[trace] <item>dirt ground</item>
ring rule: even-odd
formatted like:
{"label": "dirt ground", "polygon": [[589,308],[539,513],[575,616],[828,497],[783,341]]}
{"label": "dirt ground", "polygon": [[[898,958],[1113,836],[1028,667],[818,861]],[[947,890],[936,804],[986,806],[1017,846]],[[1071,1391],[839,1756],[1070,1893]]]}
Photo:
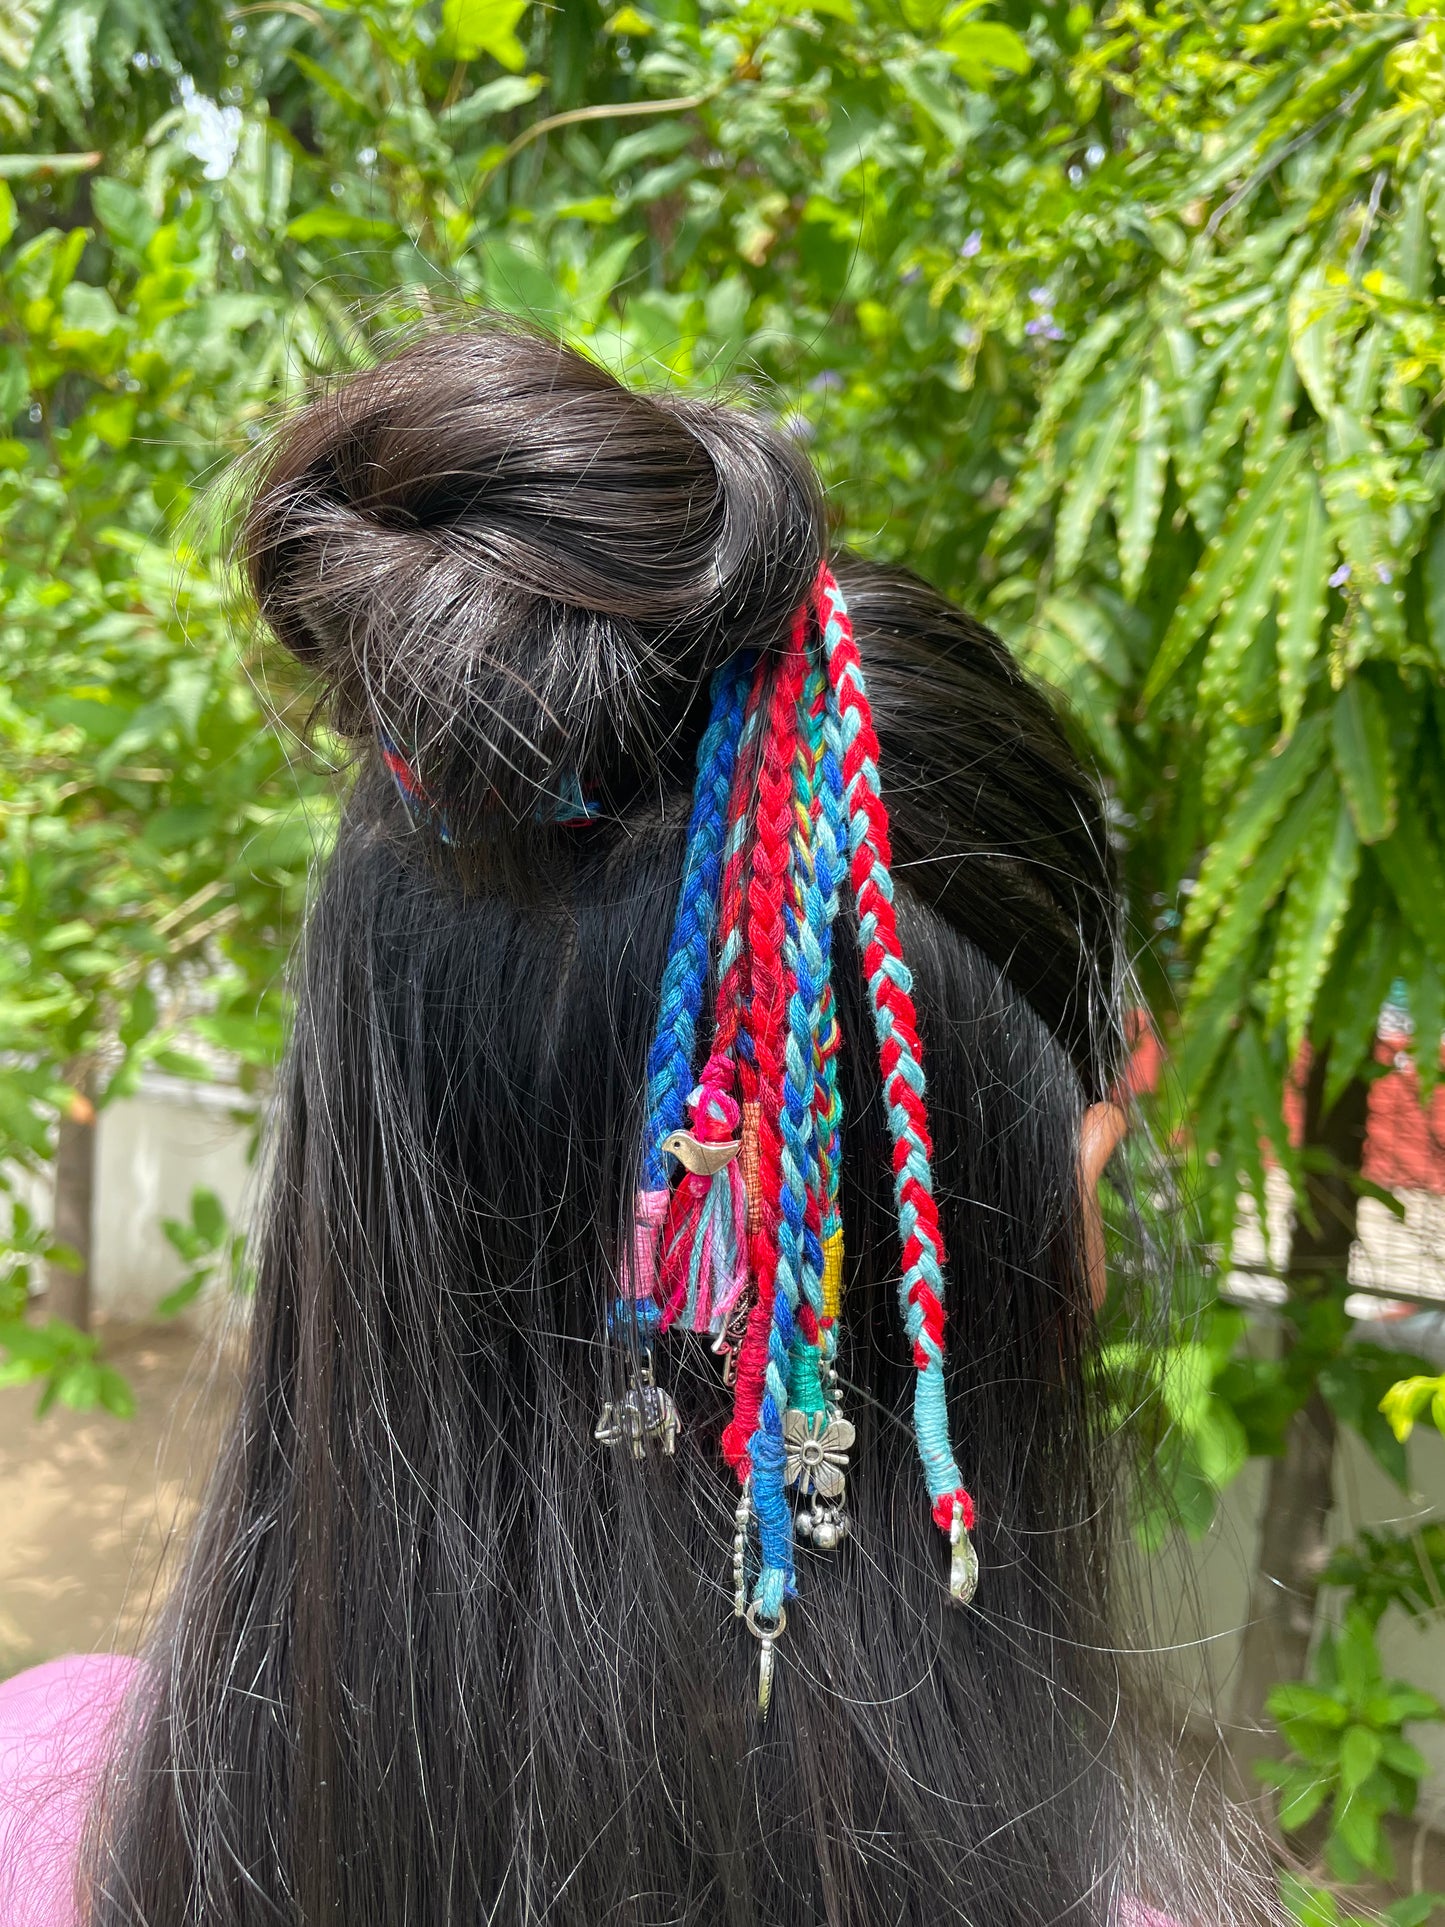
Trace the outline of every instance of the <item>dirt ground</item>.
{"label": "dirt ground", "polygon": [[231,1379],[213,1344],[177,1327],[110,1327],[101,1333],[105,1355],[131,1382],[139,1410],[127,1421],[102,1412],[77,1413],[59,1407],[37,1419],[35,1387],[0,1388],[0,1677],[69,1652],[132,1651],[149,1612],[163,1594],[167,1553],[190,1514],[214,1450],[218,1422],[229,1402]]}

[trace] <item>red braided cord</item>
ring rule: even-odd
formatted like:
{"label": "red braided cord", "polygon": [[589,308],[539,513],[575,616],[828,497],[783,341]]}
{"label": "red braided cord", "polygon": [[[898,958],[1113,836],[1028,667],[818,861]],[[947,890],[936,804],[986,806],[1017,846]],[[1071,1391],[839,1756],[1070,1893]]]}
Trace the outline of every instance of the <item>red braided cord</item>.
{"label": "red braided cord", "polygon": [[[747,932],[743,927],[741,943],[723,980],[718,984],[715,1002],[715,1027],[711,1050],[712,1058],[730,1056],[735,1049],[748,982],[749,948]],[[747,910],[745,887],[749,849],[747,836],[730,846],[721,884],[718,932],[719,950],[725,946],[730,933],[744,924]],[[759,772],[757,752],[737,758],[728,813],[729,829],[747,815]],[[767,658],[760,658],[748,700],[747,719],[763,702],[767,673]],[[748,1088],[752,1067],[743,1066],[744,1097],[753,1098],[756,1092]]]}
{"label": "red braided cord", "polygon": [[[851,855],[850,874],[860,922],[874,918],[874,930],[862,956],[866,976],[878,982],[878,1002],[891,1016],[893,1033],[879,1048],[886,1103],[903,1111],[931,1161],[933,1149],[925,1104],[898,1070],[906,1048],[916,1064],[923,1060],[913,999],[883,968],[888,961],[903,961],[894,907],[877,882],[876,869],[891,870],[892,854],[886,808],[870,784],[854,789],[854,780],[865,763],[879,767],[880,750],[869,707],[859,696],[861,666],[850,620],[845,613],[838,617],[841,633],[831,677],[844,716],[846,748],[843,775],[850,798],[860,796],[868,828]],[[894,1175],[902,1180],[900,1200],[912,1205],[916,1225],[903,1246],[903,1265],[907,1272],[930,1246],[940,1268],[946,1260],[936,1200],[907,1170],[909,1145],[894,1135]],[[944,1307],[925,1279],[917,1278],[908,1294],[921,1316],[925,1332],[941,1351],[944,1333]],[[962,1489],[938,1499],[933,1508],[934,1521],[945,1531],[950,1529],[955,1498],[971,1513],[970,1497]],[[921,1343],[914,1343],[914,1368],[924,1372],[930,1361]],[[831,612],[819,595],[819,621],[826,622]],[[846,673],[856,666],[858,679]],[[848,713],[856,717],[856,735]]]}
{"label": "red braided cord", "polygon": [[788,647],[774,673],[761,753],[756,831],[747,894],[751,983],[747,1014],[756,1062],[758,1109],[758,1206],[755,1216],[750,1210],[750,1263],[756,1295],[738,1357],[733,1419],[723,1431],[723,1454],[742,1479],[749,1472],[748,1444],[759,1423],[776,1286],[782,1169],[782,1131],[788,991],[783,971],[784,907],[791,863],[792,768],[806,665],[807,610],[797,611]]}

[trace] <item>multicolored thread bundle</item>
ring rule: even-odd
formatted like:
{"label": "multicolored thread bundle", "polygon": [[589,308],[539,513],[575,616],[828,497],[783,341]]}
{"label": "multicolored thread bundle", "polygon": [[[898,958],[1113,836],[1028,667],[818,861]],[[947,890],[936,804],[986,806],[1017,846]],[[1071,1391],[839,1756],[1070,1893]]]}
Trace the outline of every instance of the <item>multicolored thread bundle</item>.
{"label": "multicolored thread bundle", "polygon": [[[597,1437],[644,1452],[649,1436],[670,1450],[679,1424],[675,1405],[652,1379],[651,1338],[675,1325],[712,1335],[735,1397],[721,1445],[741,1484],[734,1563],[735,1607],[761,1642],[760,1706],[765,1713],[800,1538],[825,1551],[846,1538],[845,1467],[856,1434],[843,1413],[835,1367],[844,1270],[839,1194],[841,1127],[833,935],[846,879],[853,899],[889,1126],[902,1257],[900,1301],[915,1363],[914,1425],[934,1519],[952,1543],[951,1593],[965,1602],[975,1589],[974,1508],[950,1447],[943,1374],[945,1255],[932,1183],[932,1151],[911,975],[901,953],[894,904],[889,826],[867,689],[843,595],[826,566],[779,656],[737,655],[713,678],[710,719],[700,749],[685,863],[648,1068],[647,1106],[626,1288],[611,1321],[638,1341],[636,1377],[624,1400],[604,1410]],[[704,1023],[710,1024],[707,1055],[697,1070]]]}

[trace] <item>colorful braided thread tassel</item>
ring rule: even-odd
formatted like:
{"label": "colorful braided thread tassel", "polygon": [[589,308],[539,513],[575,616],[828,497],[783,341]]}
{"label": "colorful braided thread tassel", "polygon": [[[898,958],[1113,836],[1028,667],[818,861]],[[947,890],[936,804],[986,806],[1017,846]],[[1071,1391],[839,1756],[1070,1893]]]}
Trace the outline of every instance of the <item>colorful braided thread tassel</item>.
{"label": "colorful braided thread tassel", "polygon": [[[902,1257],[900,1301],[915,1363],[914,1425],[934,1519],[952,1541],[951,1593],[965,1602],[975,1590],[974,1507],[952,1454],[943,1386],[944,1251],[932,1180],[932,1152],[911,976],[900,951],[878,748],[861,664],[840,587],[826,566],[776,660],[737,657],[713,678],[711,717],[700,748],[687,852],[648,1069],[646,1118],[625,1290],[612,1322],[628,1320],[645,1341],[675,1324],[712,1335],[734,1388],[734,1410],[721,1444],[742,1485],[734,1555],[735,1607],[761,1641],[760,1709],[768,1708],[776,1642],[796,1587],[796,1541],[827,1551],[848,1536],[844,1473],[855,1430],[842,1414],[835,1366],[844,1274],[840,1190],[841,1121],[832,939],[846,881],[851,885],[890,1131]],[[633,1391],[632,1443],[649,1431],[670,1449],[677,1416],[651,1379],[650,1350]],[[711,988],[711,1048],[694,1072]],[[753,1535],[757,1541],[757,1577],[747,1581]]]}

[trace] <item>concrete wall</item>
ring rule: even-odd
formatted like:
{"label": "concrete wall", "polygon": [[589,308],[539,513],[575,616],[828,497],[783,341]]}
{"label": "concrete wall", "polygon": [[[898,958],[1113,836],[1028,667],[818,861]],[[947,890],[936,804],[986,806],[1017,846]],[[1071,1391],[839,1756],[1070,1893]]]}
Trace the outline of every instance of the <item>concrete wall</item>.
{"label": "concrete wall", "polygon": [[189,1219],[192,1190],[201,1186],[216,1192],[234,1221],[247,1202],[253,1122],[238,1106],[238,1094],[220,1086],[157,1078],[146,1082],[137,1097],[115,1101],[100,1116],[93,1272],[94,1305],[99,1318],[141,1319],[184,1275],[184,1266],[160,1229],[164,1218]]}

